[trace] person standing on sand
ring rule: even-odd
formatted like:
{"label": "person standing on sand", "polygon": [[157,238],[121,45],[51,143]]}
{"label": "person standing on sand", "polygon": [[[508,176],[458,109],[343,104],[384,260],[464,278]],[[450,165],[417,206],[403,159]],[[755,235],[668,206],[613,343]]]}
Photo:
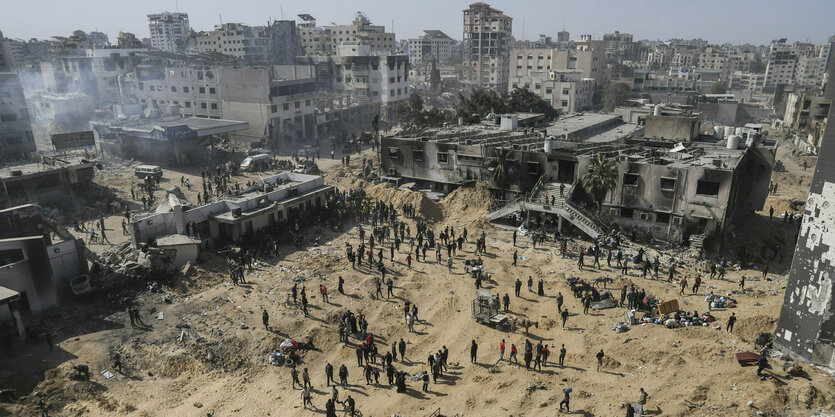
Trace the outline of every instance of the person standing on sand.
{"label": "person standing on sand", "polygon": [[564,299],[563,294],[562,296],[561,291],[556,298],[556,300],[558,307],[558,311],[561,312],[562,312],[562,307]]}
{"label": "person standing on sand", "polygon": [[336,385],[335,381],[333,378],[333,370],[334,372],[333,366],[329,363],[327,363],[325,367],[326,381],[326,386],[330,386],[329,384],[334,381],[334,391]]}
{"label": "person standing on sand", "polygon": [[521,280],[519,280],[518,277],[515,283],[515,296],[518,297],[520,296],[520,291],[522,284]]}
{"label": "person standing on sand", "polygon": [[603,350],[602,349],[596,354],[597,362],[597,372],[599,372],[602,365],[602,361],[605,355],[604,354]]}
{"label": "person standing on sand", "polygon": [[561,314],[562,324],[562,328],[565,329],[566,322],[569,315],[567,308],[563,310],[562,310]]}
{"label": "person standing on sand", "polygon": [[339,375],[340,381],[340,385],[341,385],[343,389],[347,387],[348,370],[347,368],[343,363],[340,367],[338,375]]}
{"label": "person standing on sand", "polygon": [[269,331],[269,315],[266,309],[264,309],[262,315],[262,320],[266,330]]}
{"label": "person standing on sand", "polygon": [[683,276],[680,282],[680,286],[681,288],[679,294],[679,295],[683,295],[685,290],[687,286],[687,277],[685,276]]}
{"label": "person standing on sand", "polygon": [[503,358],[505,351],[505,341],[503,338],[500,343],[500,356],[499,361],[503,360]]}
{"label": "person standing on sand", "polygon": [[478,346],[475,340],[472,340],[470,351],[471,364],[472,363],[477,363],[477,354]]}
{"label": "person standing on sand", "polygon": [[291,385],[291,386],[294,390],[297,383],[298,385],[303,387],[303,386],[299,380],[298,373],[298,372],[295,366],[293,366],[290,371],[292,380]]}
{"label": "person standing on sand", "polygon": [[559,365],[560,367],[564,367],[564,361],[566,354],[566,349],[564,344],[563,343],[560,350],[559,361]]}
{"label": "person standing on sand", "polygon": [[732,314],[728,319],[726,330],[728,333],[732,333],[735,322],[737,318],[736,319],[735,313],[732,312]]}
{"label": "person standing on sand", "polygon": [[532,276],[529,276],[528,280],[527,281],[527,287],[529,291],[529,292],[533,292],[533,281]]}

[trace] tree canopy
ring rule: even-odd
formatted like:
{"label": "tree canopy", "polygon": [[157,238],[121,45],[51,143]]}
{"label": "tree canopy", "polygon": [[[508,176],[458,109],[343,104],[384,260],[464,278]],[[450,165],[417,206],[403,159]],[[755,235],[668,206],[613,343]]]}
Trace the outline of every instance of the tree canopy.
{"label": "tree canopy", "polygon": [[603,106],[605,111],[610,112],[614,111],[615,107],[626,104],[631,97],[631,89],[627,84],[621,83],[612,83],[605,86],[603,92]]}
{"label": "tree canopy", "polygon": [[616,188],[618,173],[617,168],[613,160],[607,158],[601,153],[594,159],[589,167],[588,172],[582,177],[581,182],[584,189],[594,198],[599,210],[602,202],[609,190]]}
{"label": "tree canopy", "polygon": [[461,118],[467,123],[477,123],[491,113],[498,114],[505,113],[528,112],[544,114],[547,120],[556,119],[559,115],[559,111],[537,95],[525,88],[515,90],[509,94],[499,94],[494,91],[479,88],[473,90],[471,94],[467,97],[459,93],[459,102],[455,110],[456,116]]}
{"label": "tree canopy", "polygon": [[726,89],[725,85],[721,81],[717,81],[711,86],[710,93],[713,94],[724,94],[726,93]]}

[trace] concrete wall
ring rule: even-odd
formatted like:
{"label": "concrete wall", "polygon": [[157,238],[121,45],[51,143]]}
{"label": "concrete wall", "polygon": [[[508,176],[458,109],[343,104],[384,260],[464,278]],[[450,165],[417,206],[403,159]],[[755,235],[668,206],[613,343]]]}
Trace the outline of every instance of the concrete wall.
{"label": "concrete wall", "polygon": [[[832,301],[835,290],[835,235],[832,229],[835,221],[835,163],[817,163],[808,200],[805,206],[782,309],[775,334],[775,346],[795,357],[830,367],[835,367],[835,306]],[[835,126],[828,124],[819,154],[819,161],[835,161]],[[828,99],[835,101],[835,88],[827,91]],[[835,83],[835,71],[830,71],[828,84]],[[828,115],[830,119],[835,117],[835,106],[831,106]]]}
{"label": "concrete wall", "polygon": [[72,295],[69,283],[71,279],[87,272],[87,262],[83,254],[84,242],[80,239],[75,240],[69,240],[45,247],[49,257],[49,261],[52,272],[52,278],[55,285],[57,294],[64,300]]}
{"label": "concrete wall", "polygon": [[644,137],[650,138],[667,139],[687,142],[698,136],[699,128],[700,124],[698,118],[685,116],[656,116],[648,115],[646,118],[646,124]]}
{"label": "concrete wall", "polygon": [[12,289],[19,292],[24,296],[24,291],[30,312],[36,312],[59,304],[55,285],[52,279],[49,259],[45,249],[45,238],[33,238],[7,239],[0,241],[0,250],[22,250],[24,260],[0,267],[0,286]]}

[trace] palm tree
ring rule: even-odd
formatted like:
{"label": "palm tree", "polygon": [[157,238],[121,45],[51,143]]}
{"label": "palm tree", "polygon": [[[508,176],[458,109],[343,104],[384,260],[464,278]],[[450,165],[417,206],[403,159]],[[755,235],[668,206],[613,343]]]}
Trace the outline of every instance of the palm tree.
{"label": "palm tree", "polygon": [[605,158],[601,152],[592,162],[587,173],[581,178],[581,183],[584,188],[594,199],[597,205],[598,211],[602,209],[602,202],[608,192],[616,187],[618,174],[617,167],[613,160]]}
{"label": "palm tree", "polygon": [[490,167],[494,168],[492,180],[495,185],[503,190],[506,188],[510,179],[516,172],[516,167],[511,159],[512,153],[512,149],[502,147],[500,148],[492,148],[491,151],[492,157],[490,163]]}

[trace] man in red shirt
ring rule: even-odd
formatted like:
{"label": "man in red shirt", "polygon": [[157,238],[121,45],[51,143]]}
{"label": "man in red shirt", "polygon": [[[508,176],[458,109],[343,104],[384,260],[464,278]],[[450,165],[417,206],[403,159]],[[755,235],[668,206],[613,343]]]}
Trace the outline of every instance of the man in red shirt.
{"label": "man in red shirt", "polygon": [[500,360],[502,360],[504,355],[505,349],[505,342],[503,338],[502,341],[500,343]]}
{"label": "man in red shirt", "polygon": [[698,293],[698,290],[702,281],[700,275],[696,275],[698,276],[695,278],[694,284],[692,288],[692,292],[694,293]]}
{"label": "man in red shirt", "polygon": [[515,359],[517,364],[518,364],[518,360],[517,355],[518,351],[514,343],[511,346],[511,353],[508,361],[511,362]]}

